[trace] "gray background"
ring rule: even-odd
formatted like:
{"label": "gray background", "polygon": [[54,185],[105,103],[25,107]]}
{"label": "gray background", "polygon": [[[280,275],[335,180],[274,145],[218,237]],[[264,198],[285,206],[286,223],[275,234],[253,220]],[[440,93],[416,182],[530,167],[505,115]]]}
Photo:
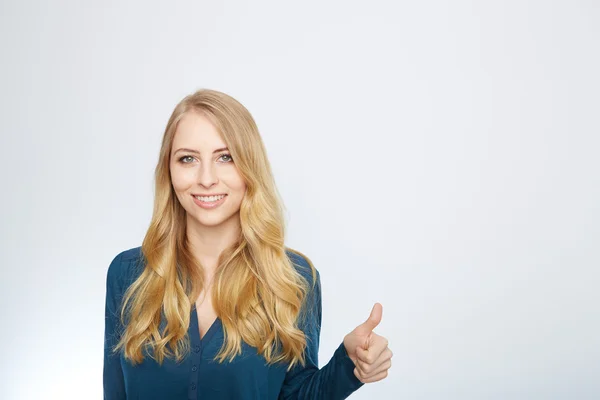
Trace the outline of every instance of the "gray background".
{"label": "gray background", "polygon": [[600,399],[599,220],[600,7],[598,1],[437,1],[405,2],[301,1],[88,2],[84,1],[3,1],[0,10],[0,125],[2,314],[0,399],[82,399],[101,399],[105,281],[108,264],[119,251],[140,245],[151,217],[153,172],[164,127],[176,102],[201,86],[221,90],[237,98],[252,112],[263,136],[287,210],[288,245],[307,254],[321,272],[324,300],[320,355],[321,366],[327,362],[345,334],[367,318],[375,301],[384,304],[383,321],[375,331],[388,338],[395,357],[388,379],[361,388],[352,399]]}

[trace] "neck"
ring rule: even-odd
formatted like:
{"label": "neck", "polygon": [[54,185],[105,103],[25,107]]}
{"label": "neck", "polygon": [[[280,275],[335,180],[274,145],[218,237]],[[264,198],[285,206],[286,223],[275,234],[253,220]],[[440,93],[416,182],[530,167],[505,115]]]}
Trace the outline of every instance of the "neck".
{"label": "neck", "polygon": [[216,226],[207,226],[199,224],[196,220],[187,215],[187,222],[186,233],[191,252],[195,259],[202,265],[206,277],[212,276],[218,265],[219,257],[224,249],[228,248],[238,240],[241,228],[239,217],[239,212],[227,220]]}

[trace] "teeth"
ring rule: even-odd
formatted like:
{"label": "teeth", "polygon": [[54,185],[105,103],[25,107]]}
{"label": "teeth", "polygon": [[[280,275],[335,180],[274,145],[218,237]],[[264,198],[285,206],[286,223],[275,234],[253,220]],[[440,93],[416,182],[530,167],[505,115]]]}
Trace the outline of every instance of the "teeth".
{"label": "teeth", "polygon": [[225,195],[221,195],[219,196],[206,196],[208,197],[202,196],[195,196],[197,199],[203,202],[214,202],[219,200],[226,196]]}

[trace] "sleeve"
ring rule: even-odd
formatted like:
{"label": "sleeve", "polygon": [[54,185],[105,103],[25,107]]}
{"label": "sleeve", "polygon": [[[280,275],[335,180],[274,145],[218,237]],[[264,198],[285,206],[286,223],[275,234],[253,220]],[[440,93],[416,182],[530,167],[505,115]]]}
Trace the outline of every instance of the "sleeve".
{"label": "sleeve", "polygon": [[106,283],[105,325],[104,340],[103,388],[105,400],[121,400],[126,399],[126,394],[123,373],[120,361],[119,353],[112,353],[112,349],[118,343],[120,328],[120,309],[122,294],[122,276],[121,253],[114,258],[108,269]]}
{"label": "sleeve", "polygon": [[[353,362],[349,357],[342,342],[335,351],[328,363],[319,370],[318,365],[318,356],[322,309],[320,275],[317,271],[315,288],[309,292],[306,303],[305,318],[301,318],[300,326],[307,338],[307,345],[305,351],[306,363],[304,367],[300,364],[295,365],[285,376],[279,399],[293,399],[330,400],[345,399],[364,384],[353,373],[355,366]],[[308,281],[313,283],[312,278]]]}

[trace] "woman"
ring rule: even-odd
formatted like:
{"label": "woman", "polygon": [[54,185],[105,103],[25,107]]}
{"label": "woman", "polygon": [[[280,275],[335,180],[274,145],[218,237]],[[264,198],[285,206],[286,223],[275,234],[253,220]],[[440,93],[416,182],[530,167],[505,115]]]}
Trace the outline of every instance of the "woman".
{"label": "woman", "polygon": [[321,317],[320,275],[306,256],[285,246],[283,213],[264,146],[253,118],[244,106],[226,94],[210,90],[201,90],[184,98],[175,108],[166,126],[155,174],[155,200],[152,220],[141,247],[123,251],[114,258],[107,272],[106,314],[103,381],[104,399],[344,399],[366,382],[374,382],[386,378],[392,355],[386,339],[371,331],[381,320],[382,306],[376,303],[368,320],[346,336],[326,366],[318,368],[318,352]]}

